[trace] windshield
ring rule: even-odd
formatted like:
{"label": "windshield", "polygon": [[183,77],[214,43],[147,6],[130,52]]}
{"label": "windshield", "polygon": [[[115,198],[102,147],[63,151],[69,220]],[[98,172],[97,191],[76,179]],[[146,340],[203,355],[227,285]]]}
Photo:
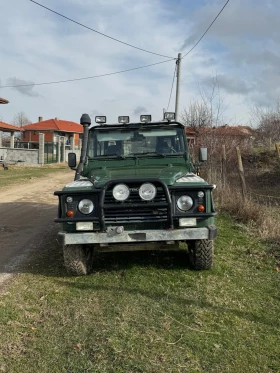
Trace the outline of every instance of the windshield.
{"label": "windshield", "polygon": [[185,152],[185,146],[182,129],[180,128],[144,128],[132,130],[130,129],[106,130],[100,130],[90,131],[89,135],[88,152],[89,158],[107,156],[117,156],[121,157],[138,156],[150,155],[153,156],[165,156],[178,155]]}

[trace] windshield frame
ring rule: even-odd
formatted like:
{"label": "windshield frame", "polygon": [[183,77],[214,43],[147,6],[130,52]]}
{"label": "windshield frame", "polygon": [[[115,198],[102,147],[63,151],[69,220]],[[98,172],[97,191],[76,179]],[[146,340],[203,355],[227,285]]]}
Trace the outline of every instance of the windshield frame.
{"label": "windshield frame", "polygon": [[[89,138],[87,152],[87,156],[89,160],[121,159],[131,158],[156,157],[154,158],[163,157],[178,157],[187,156],[188,152],[188,144],[183,125],[179,123],[175,123],[169,124],[165,122],[163,123],[158,123],[148,124],[138,123],[127,125],[117,125],[95,126],[90,129],[89,134]],[[124,147],[121,154],[114,153],[110,154],[105,154],[105,149],[99,150],[99,151],[104,153],[96,156],[96,150],[99,145],[97,139],[97,134],[104,134],[106,139],[106,134],[113,134],[114,132],[133,133],[141,136],[146,133],[154,133],[161,130],[167,133],[159,137],[150,135],[151,140],[158,142],[161,137],[164,139],[168,138],[167,134],[173,130],[174,135],[171,137],[169,134],[170,140],[170,144],[176,140],[180,142],[172,152],[163,153],[155,148],[150,151],[145,146],[143,152],[130,152],[123,155]],[[113,135],[113,140],[106,140],[116,144],[121,142],[125,137],[121,140],[117,140]],[[93,145],[93,157],[90,153],[91,142]],[[145,136],[145,140],[150,136]],[[132,142],[130,137],[130,147]],[[106,144],[108,150],[108,144]]]}

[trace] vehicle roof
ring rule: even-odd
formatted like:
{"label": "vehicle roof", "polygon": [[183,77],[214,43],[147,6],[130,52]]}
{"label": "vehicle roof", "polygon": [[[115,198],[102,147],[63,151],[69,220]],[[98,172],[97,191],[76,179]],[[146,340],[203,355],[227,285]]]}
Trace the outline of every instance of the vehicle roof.
{"label": "vehicle roof", "polygon": [[95,130],[102,130],[115,129],[113,130],[122,129],[129,129],[133,130],[134,129],[158,127],[156,128],[165,127],[176,127],[183,128],[186,126],[178,122],[174,122],[160,121],[158,122],[150,122],[144,123],[146,122],[125,123],[108,124],[96,125],[90,128],[90,131]]}

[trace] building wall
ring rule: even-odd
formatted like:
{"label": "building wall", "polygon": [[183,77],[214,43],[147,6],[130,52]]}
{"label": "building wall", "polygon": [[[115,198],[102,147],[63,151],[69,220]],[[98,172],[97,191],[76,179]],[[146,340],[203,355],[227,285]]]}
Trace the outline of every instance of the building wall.
{"label": "building wall", "polygon": [[25,131],[25,137],[23,132],[22,137],[22,142],[34,142],[39,143],[39,133],[44,133],[45,135],[45,142],[53,142],[53,132],[35,131]]}
{"label": "building wall", "polygon": [[74,134],[74,144],[77,148],[79,145],[79,134]]}
{"label": "building wall", "polygon": [[[25,131],[25,135],[24,137],[24,132],[21,137],[22,138],[21,142],[30,142],[39,143],[39,133],[44,133],[45,135],[45,142],[54,142],[57,140],[53,139],[57,136],[61,136],[61,132],[45,131],[35,131],[31,130],[29,131]],[[79,141],[80,135],[75,133],[65,133],[66,140],[69,140],[73,135],[74,141],[75,148],[79,146]]]}
{"label": "building wall", "polygon": [[23,162],[19,162],[18,165],[28,166],[33,165],[39,165],[39,150],[35,150],[16,148],[0,148],[0,159],[3,159],[8,162],[21,161],[25,161]]}

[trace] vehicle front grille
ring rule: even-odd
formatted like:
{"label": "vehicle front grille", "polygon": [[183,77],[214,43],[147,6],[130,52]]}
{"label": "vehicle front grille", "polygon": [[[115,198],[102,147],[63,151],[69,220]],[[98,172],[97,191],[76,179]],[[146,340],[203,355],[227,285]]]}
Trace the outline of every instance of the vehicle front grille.
{"label": "vehicle front grille", "polygon": [[141,184],[137,185],[133,184],[134,185],[127,185],[130,189],[130,197],[124,202],[116,201],[112,194],[113,186],[106,191],[104,202],[104,217],[106,225],[114,224],[145,223],[160,223],[167,222],[168,214],[168,208],[166,196],[162,186],[158,186],[156,196],[151,202],[143,201],[139,195],[138,191]]}

